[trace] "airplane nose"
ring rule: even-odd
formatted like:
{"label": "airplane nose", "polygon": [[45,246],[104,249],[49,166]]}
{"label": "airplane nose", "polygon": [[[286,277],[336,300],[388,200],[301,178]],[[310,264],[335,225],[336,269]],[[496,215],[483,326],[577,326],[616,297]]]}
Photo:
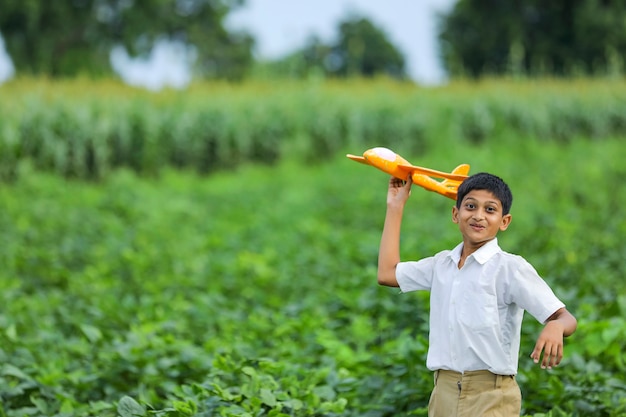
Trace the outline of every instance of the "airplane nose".
{"label": "airplane nose", "polygon": [[377,147],[368,150],[364,153],[364,157],[366,158],[373,156],[377,157],[386,161],[393,162],[396,160],[396,153],[391,150],[387,148],[381,147]]}

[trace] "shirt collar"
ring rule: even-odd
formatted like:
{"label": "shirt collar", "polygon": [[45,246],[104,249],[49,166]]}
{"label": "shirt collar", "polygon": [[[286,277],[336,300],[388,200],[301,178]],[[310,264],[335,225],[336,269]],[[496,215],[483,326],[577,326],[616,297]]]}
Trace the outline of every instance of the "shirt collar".
{"label": "shirt collar", "polygon": [[[489,259],[497,253],[501,251],[501,249],[498,244],[497,238],[494,238],[481,247],[469,256],[477,259],[475,260],[481,264],[486,263]],[[463,243],[461,242],[450,252],[448,256],[457,264],[459,262],[461,254],[463,247]]]}

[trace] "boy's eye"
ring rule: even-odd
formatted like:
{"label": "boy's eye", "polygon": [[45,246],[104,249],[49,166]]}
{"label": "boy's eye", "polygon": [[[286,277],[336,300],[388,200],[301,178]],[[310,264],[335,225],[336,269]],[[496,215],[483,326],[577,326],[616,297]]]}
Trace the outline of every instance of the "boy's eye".
{"label": "boy's eye", "polygon": [[464,206],[468,209],[474,209],[475,207],[475,205],[471,203],[468,203]]}
{"label": "boy's eye", "polygon": [[486,211],[490,212],[494,212],[497,210],[493,207],[488,207],[487,206]]}

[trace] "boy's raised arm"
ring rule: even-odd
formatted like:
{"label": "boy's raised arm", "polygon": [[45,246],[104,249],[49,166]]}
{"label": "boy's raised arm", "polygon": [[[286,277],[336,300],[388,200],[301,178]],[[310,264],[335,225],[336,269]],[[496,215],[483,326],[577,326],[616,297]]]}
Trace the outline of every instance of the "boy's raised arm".
{"label": "boy's raised arm", "polygon": [[410,176],[406,182],[393,177],[389,180],[387,199],[387,208],[379,250],[377,279],[379,284],[394,287],[398,287],[396,276],[396,267],[400,260],[400,237],[401,225],[404,207],[409,196],[412,183]]}

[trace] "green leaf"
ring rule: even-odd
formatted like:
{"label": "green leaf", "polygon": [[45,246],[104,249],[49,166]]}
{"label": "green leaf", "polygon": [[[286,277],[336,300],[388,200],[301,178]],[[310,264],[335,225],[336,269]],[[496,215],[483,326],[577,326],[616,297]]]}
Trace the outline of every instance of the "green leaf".
{"label": "green leaf", "polygon": [[270,410],[268,414],[268,417],[291,417],[291,415],[290,414],[286,414],[284,413],[279,410],[273,409],[274,410]]}
{"label": "green leaf", "polygon": [[107,410],[114,408],[114,406],[110,403],[103,401],[92,401],[89,403],[89,407],[92,411],[97,412],[99,412]]}
{"label": "green leaf", "polygon": [[132,398],[128,396],[123,396],[118,404],[117,410],[120,417],[130,417],[145,416],[146,412],[145,408]]}
{"label": "green leaf", "polygon": [[176,411],[181,414],[185,416],[194,416],[197,412],[197,406],[194,401],[189,400],[187,401],[173,401],[173,406]]}
{"label": "green leaf", "polygon": [[73,405],[71,400],[67,399],[65,399],[62,404],[60,408],[60,412],[63,414],[72,415],[74,412],[74,405]]}
{"label": "green leaf", "polygon": [[46,401],[41,398],[32,396],[31,394],[30,400],[33,405],[43,414],[45,415],[49,413],[49,409],[48,404]]}
{"label": "green leaf", "polygon": [[5,334],[9,340],[13,342],[17,341],[17,332],[15,324],[11,324],[10,327],[9,325],[5,331]]}
{"label": "green leaf", "polygon": [[16,366],[9,364],[5,364],[3,368],[2,369],[2,375],[15,377],[21,380],[27,381],[31,381],[33,379],[32,378]]}
{"label": "green leaf", "polygon": [[314,387],[313,392],[322,399],[327,401],[331,401],[335,399],[336,395],[336,393],[333,388],[327,385],[322,386]]}
{"label": "green leaf", "polygon": [[260,397],[263,403],[271,407],[275,407],[277,403],[276,398],[272,391],[268,389],[264,388],[263,387],[260,391]]}
{"label": "green leaf", "polygon": [[92,343],[94,343],[102,339],[102,333],[97,327],[86,324],[82,324],[81,323],[80,328],[82,332],[88,340]]}
{"label": "green leaf", "polygon": [[246,366],[242,368],[242,372],[247,375],[251,377],[255,377],[257,374],[256,370],[254,368],[247,366]]}
{"label": "green leaf", "polygon": [[284,405],[289,408],[295,411],[297,411],[303,408],[304,404],[301,400],[293,398],[283,402]]}

